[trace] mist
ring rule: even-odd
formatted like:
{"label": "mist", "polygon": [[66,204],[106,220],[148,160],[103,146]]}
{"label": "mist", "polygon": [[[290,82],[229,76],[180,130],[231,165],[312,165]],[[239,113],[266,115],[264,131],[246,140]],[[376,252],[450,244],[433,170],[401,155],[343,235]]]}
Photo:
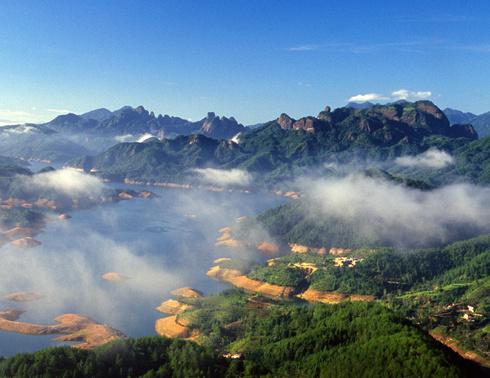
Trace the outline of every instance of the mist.
{"label": "mist", "polygon": [[197,173],[205,184],[215,185],[220,187],[237,186],[250,186],[253,182],[253,178],[251,174],[244,170],[238,169],[225,170],[209,168],[204,169],[193,169],[190,171]]}
{"label": "mist", "polygon": [[363,231],[368,235],[376,234],[385,244],[401,247],[426,247],[443,244],[490,232],[490,188],[480,187],[468,184],[456,184],[428,191],[412,189],[385,179],[369,177],[361,174],[353,174],[341,179],[302,179],[300,185],[311,205],[305,208],[306,215],[320,211],[321,216],[334,216],[351,223],[360,224]]}
{"label": "mist", "polygon": [[87,197],[92,198],[101,196],[107,189],[104,184],[100,179],[75,170],[65,169],[61,169],[61,170],[39,173],[29,177],[21,176],[22,184],[26,190],[32,189],[33,190],[39,189],[46,190],[74,198]]}
{"label": "mist", "polygon": [[146,134],[139,134],[135,135],[131,134],[127,134],[113,137],[115,140],[120,143],[131,142],[136,142],[141,143],[150,138],[156,137],[155,136],[149,133],[144,133]]}
{"label": "mist", "polygon": [[[3,134],[4,137],[8,137],[9,135],[10,134],[14,135],[39,133],[39,129],[35,127],[27,124],[23,124],[21,125],[4,125],[0,126],[0,130]],[[10,126],[12,127],[7,127]]]}
{"label": "mist", "polygon": [[[229,249],[215,246],[221,228],[234,224],[236,218],[255,215],[268,208],[284,202],[285,198],[270,195],[211,192],[204,190],[184,190],[157,187],[150,189],[162,197],[153,199],[137,198],[70,212],[72,219],[47,223],[44,232],[34,237],[43,243],[35,248],[20,250],[10,245],[2,246],[2,273],[0,277],[0,298],[10,294],[27,291],[47,295],[42,300],[26,303],[16,303],[0,299],[1,311],[14,306],[28,309],[18,321],[45,325],[54,324],[53,319],[65,313],[80,313],[91,317],[96,321],[113,326],[129,336],[153,335],[156,319],[166,316],[154,309],[164,301],[173,297],[169,292],[180,287],[189,286],[202,291],[207,295],[223,290],[228,286],[206,276],[206,272],[213,266],[213,261],[220,257],[261,259],[260,252]],[[72,186],[62,184],[71,176],[86,194],[97,192],[101,188],[108,190],[97,179],[75,171],[61,171],[43,174],[41,185],[52,185],[59,190],[73,190]],[[129,280],[122,282],[109,282],[101,277],[106,273],[118,273],[130,276]],[[7,346],[8,337],[17,337],[8,333],[4,338]],[[114,183],[113,188],[122,185]],[[0,354],[7,355],[1,349]]]}
{"label": "mist", "polygon": [[423,153],[415,156],[407,156],[399,157],[395,159],[395,163],[402,166],[413,167],[413,166],[420,167],[430,168],[434,169],[438,169],[455,164],[454,159],[449,153],[435,149],[431,149]]}

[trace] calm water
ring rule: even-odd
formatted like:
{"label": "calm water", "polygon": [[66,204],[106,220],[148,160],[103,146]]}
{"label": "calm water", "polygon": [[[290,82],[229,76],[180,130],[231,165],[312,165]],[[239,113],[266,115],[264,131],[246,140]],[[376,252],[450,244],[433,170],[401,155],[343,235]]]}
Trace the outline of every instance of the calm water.
{"label": "calm water", "polygon": [[[46,294],[45,298],[34,302],[18,303],[0,299],[0,312],[12,307],[20,307],[27,310],[18,321],[47,325],[55,324],[54,318],[67,313],[80,313],[91,317],[99,323],[108,324],[133,337],[156,334],[154,329],[155,321],[165,315],[154,309],[164,301],[173,297],[169,292],[179,287],[188,286],[201,290],[207,295],[221,291],[228,286],[205,276],[215,259],[222,257],[241,257],[262,260],[266,258],[253,251],[237,251],[214,246],[220,229],[233,223],[237,217],[254,215],[268,208],[284,203],[286,199],[269,193],[241,194],[165,188],[131,186],[135,190],[147,189],[161,195],[158,199],[133,199],[83,210],[69,212],[73,219],[50,222],[41,234],[35,237],[44,244],[28,250],[20,250],[8,245],[1,247],[2,263],[0,267],[0,297],[17,292],[31,291]],[[0,331],[0,356],[9,356],[19,352],[32,351],[50,346],[69,344],[52,341],[53,336],[30,336]],[[121,273],[132,277],[127,282],[115,283],[104,280],[102,275],[109,272]],[[130,186],[111,183],[110,186],[122,188]]]}

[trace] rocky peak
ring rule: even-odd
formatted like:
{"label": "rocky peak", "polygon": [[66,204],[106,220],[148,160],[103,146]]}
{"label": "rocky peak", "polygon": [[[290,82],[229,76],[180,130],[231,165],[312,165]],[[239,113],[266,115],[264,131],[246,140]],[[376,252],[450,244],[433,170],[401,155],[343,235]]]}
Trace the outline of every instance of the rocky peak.
{"label": "rocky peak", "polygon": [[295,122],[292,127],[295,130],[303,130],[307,132],[313,133],[326,130],[332,126],[330,122],[327,122],[323,119],[317,119],[313,117],[305,117]]}
{"label": "rocky peak", "polygon": [[320,112],[320,113],[317,117],[317,119],[321,119],[331,123],[332,121],[331,108],[328,106],[326,106],[324,110],[325,111]]}
{"label": "rocky peak", "polygon": [[292,129],[292,126],[296,121],[284,113],[282,113],[276,122],[278,123],[281,128],[281,129],[288,130]]}
{"label": "rocky peak", "polygon": [[308,132],[314,133],[315,131],[314,123],[314,119],[310,117],[306,117],[308,118],[303,118],[297,121],[293,124],[292,128],[296,130],[300,129],[304,130]]}
{"label": "rocky peak", "polygon": [[244,126],[238,123],[233,117],[229,118],[229,119],[223,116],[220,118],[215,116],[214,112],[208,114],[208,116],[205,120],[201,128],[200,132],[213,138],[219,139],[223,138],[226,139],[230,139],[237,134],[242,132],[246,130]]}
{"label": "rocky peak", "polygon": [[418,108],[425,112],[430,114],[436,118],[439,119],[447,119],[447,118],[443,112],[436,106],[431,102],[429,101],[420,101],[416,103]]}
{"label": "rocky peak", "polygon": [[134,108],[135,112],[136,112],[141,115],[147,115],[149,114],[147,110],[142,106],[138,106],[135,110]]}

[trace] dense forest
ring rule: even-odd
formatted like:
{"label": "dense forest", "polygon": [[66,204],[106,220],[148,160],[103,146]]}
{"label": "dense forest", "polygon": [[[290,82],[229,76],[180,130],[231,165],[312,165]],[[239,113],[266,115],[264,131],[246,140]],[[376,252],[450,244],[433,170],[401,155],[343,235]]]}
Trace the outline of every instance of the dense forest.
{"label": "dense forest", "polygon": [[[419,329],[410,321],[379,304],[367,303],[346,303],[330,306],[320,305],[313,307],[272,304],[258,297],[253,299],[261,303],[257,306],[247,306],[248,296],[233,290],[203,300],[201,304],[207,315],[199,314],[195,326],[199,326],[207,335],[198,345],[194,342],[155,336],[137,339],[123,339],[111,342],[94,350],[82,350],[66,347],[51,348],[29,354],[19,354],[0,362],[0,375],[6,377],[183,377],[321,376],[330,377],[375,376],[414,376],[423,377],[446,376],[473,377],[483,375],[484,371],[469,363]],[[238,359],[222,358],[224,342],[229,348],[242,350],[243,356]],[[229,320],[240,319],[232,325]]]}
{"label": "dense forest", "polygon": [[371,296],[387,304],[401,315],[415,319],[428,331],[437,331],[450,335],[471,350],[475,351],[485,358],[490,347],[488,328],[490,321],[490,279],[488,275],[490,268],[490,234],[452,244],[445,247],[424,249],[364,248],[356,249],[343,253],[341,257],[330,255],[322,256],[312,252],[302,253],[294,253],[272,260],[265,264],[250,265],[225,262],[220,265],[225,268],[235,265],[248,273],[249,278],[280,286],[298,287],[303,291],[309,288],[321,292],[348,295],[364,295]]}

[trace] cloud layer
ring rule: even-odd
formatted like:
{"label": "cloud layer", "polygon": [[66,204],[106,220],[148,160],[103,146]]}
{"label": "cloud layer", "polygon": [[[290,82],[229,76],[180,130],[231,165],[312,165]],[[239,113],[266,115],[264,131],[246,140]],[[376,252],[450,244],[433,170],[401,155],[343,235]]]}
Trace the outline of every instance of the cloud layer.
{"label": "cloud layer", "polygon": [[411,91],[404,89],[398,89],[400,90],[393,91],[389,97],[385,95],[376,93],[360,94],[353,96],[348,99],[349,102],[363,102],[370,101],[368,102],[379,101],[383,101],[392,102],[402,100],[412,101],[416,101],[428,98],[433,94],[429,91]]}
{"label": "cloud layer", "polygon": [[63,169],[44,173],[36,174],[30,177],[22,177],[24,187],[34,189],[38,188],[54,192],[74,198],[87,197],[91,198],[100,197],[107,189],[101,180],[95,177],[76,171],[68,169]]}
{"label": "cloud layer", "polygon": [[435,149],[431,149],[419,155],[413,156],[405,156],[396,158],[395,163],[399,165],[404,166],[410,167],[414,166],[437,169],[443,168],[450,165],[454,164],[454,159],[449,153]]}
{"label": "cloud layer", "polygon": [[214,185],[222,187],[235,186],[250,186],[253,182],[253,178],[251,174],[246,171],[238,169],[224,170],[209,168],[204,169],[194,169],[191,171],[198,174],[201,178],[203,182],[207,184]]}
{"label": "cloud layer", "polygon": [[422,191],[408,188],[383,179],[367,177],[357,174],[340,179],[303,180],[303,189],[312,202],[312,208],[307,209],[308,214],[317,209],[325,216],[335,216],[352,223],[361,224],[363,230],[369,235],[376,234],[384,242],[395,246],[414,247],[423,247],[445,243],[480,234],[490,232],[490,188],[484,188],[466,184],[453,185],[430,191]]}

